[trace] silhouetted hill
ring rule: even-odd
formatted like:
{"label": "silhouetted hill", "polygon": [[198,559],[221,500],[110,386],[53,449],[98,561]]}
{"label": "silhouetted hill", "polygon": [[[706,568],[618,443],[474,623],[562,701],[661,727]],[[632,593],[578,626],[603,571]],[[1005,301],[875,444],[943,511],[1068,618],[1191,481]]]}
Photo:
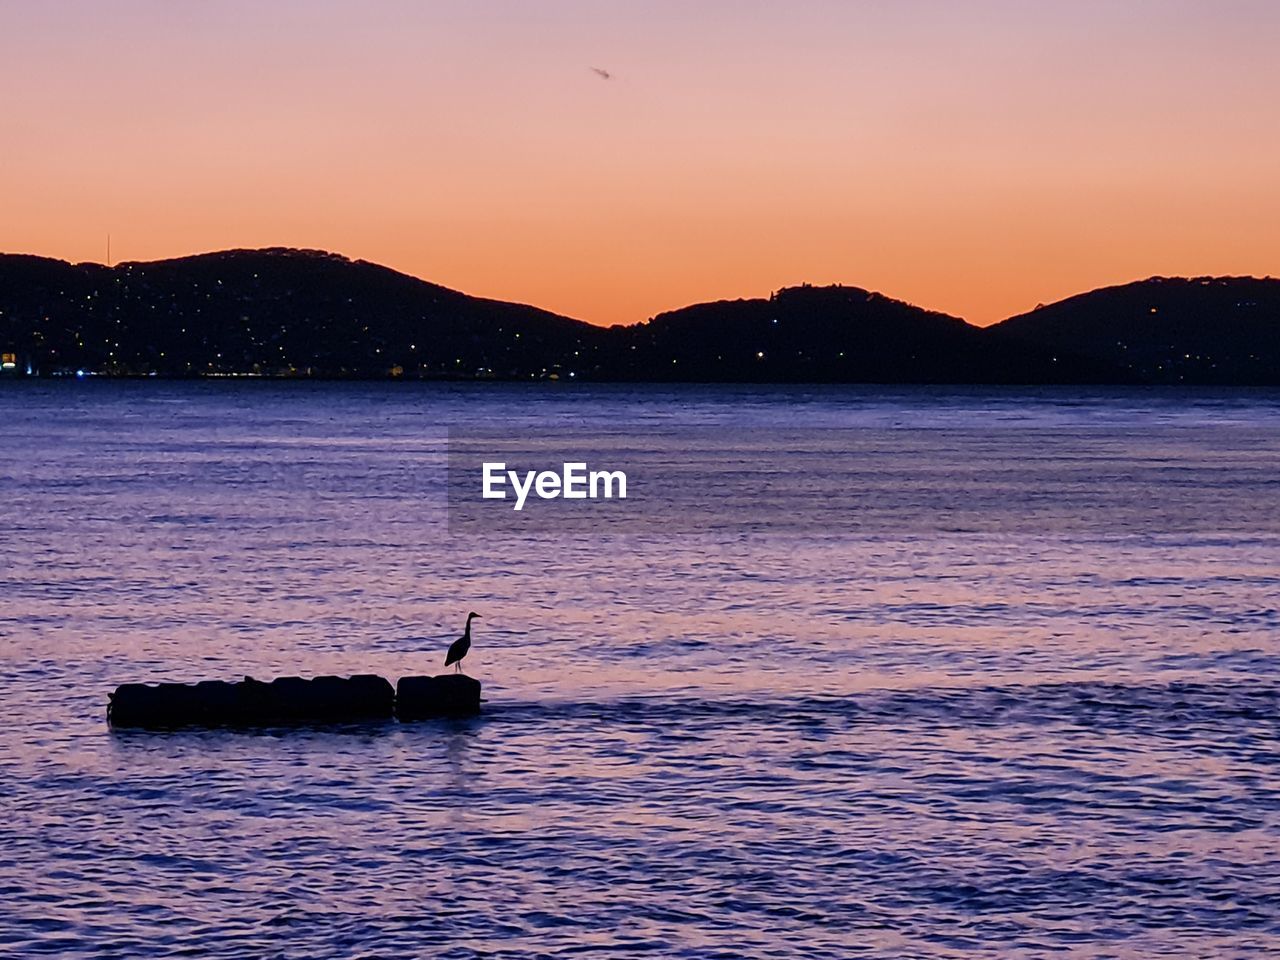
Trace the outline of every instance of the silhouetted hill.
{"label": "silhouetted hill", "polygon": [[39,372],[86,370],[116,373],[177,375],[252,372],[276,375],[387,376],[398,368],[407,376],[526,377],[547,375],[564,358],[576,358],[587,369],[604,332],[597,327],[531,307],[472,297],[370,263],[314,251],[272,249],[231,251],[145,263],[123,263],[112,268],[23,256],[0,256],[0,349],[16,351]]}
{"label": "silhouetted hill", "polygon": [[649,322],[616,330],[624,351],[616,370],[620,377],[669,380],[791,382],[1018,383],[1092,382],[1117,379],[1117,372],[1067,354],[995,338],[955,317],[927,310],[856,287],[835,286],[821,287],[802,286],[782,289],[768,299],[733,300],[699,304],[656,316]]}
{"label": "silhouetted hill", "polygon": [[0,353],[17,353],[19,372],[181,376],[250,373],[277,376],[472,378],[660,381],[952,383],[1280,383],[1280,281],[1231,278],[1196,280],[1155,279],[1084,294],[985,329],[859,288],[802,286],[780,290],[769,298],[702,303],[662,314],[644,323],[605,329],[531,307],[469,296],[377,265],[322,252],[279,249],[233,251],[110,267],[19,255],[0,255]]}
{"label": "silhouetted hill", "polygon": [[1084,293],[1007,320],[989,329],[997,336],[1050,349],[1073,349],[1125,370],[1143,382],[1171,384],[1280,384],[1280,280],[1230,277],[1202,278],[1156,278]]}

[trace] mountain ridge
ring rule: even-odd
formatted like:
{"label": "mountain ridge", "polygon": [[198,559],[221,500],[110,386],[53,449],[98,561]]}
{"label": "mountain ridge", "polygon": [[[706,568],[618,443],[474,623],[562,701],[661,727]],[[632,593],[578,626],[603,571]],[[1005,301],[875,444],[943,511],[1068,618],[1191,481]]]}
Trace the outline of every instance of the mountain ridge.
{"label": "mountain ridge", "polygon": [[1230,276],[1155,277],[1086,291],[1007,319],[986,329],[1005,337],[1053,349],[1069,347],[1132,372],[1139,381],[1152,383],[1249,384],[1280,384],[1280,279]]}
{"label": "mountain ridge", "polygon": [[1086,291],[984,328],[859,286],[786,286],[767,297],[709,301],[669,310],[634,324],[601,327],[530,305],[472,296],[370,261],[321,250],[271,247],[207,252],[155,261],[77,263],[29,254],[0,254],[0,352],[10,356],[9,373],[192,376],[233,375],[445,379],[569,379],[607,381],[970,383],[1280,383],[1280,279],[1246,277],[1153,278]]}

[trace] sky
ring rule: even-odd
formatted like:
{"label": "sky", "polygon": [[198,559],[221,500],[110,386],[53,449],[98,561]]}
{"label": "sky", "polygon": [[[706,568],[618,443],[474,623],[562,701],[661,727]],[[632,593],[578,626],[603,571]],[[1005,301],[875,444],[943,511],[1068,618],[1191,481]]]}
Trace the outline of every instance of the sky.
{"label": "sky", "polygon": [[234,247],[315,247],[374,261],[473,294],[527,302],[597,323],[630,323],[698,300],[758,296],[798,282],[854,284],[984,324],[1090,288],[1156,275],[1280,274],[1280,4],[1265,0],[1018,0],[609,1],[356,0],[0,2],[0,250],[79,260],[119,260],[145,260]]}

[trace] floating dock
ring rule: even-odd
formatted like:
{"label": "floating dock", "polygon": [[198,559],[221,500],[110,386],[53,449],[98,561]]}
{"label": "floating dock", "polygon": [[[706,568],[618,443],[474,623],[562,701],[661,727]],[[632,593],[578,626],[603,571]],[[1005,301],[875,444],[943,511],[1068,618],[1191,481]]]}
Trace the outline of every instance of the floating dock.
{"label": "floating dock", "polygon": [[326,676],[311,679],[285,677],[266,682],[247,677],[242,681],[205,681],[197,683],[123,684],[110,694],[106,718],[115,727],[164,728],[187,726],[254,726],[333,723],[396,719],[405,720],[475,715],[480,709],[481,682],[458,673],[429,677],[403,677],[394,689],[388,680],[378,675]]}

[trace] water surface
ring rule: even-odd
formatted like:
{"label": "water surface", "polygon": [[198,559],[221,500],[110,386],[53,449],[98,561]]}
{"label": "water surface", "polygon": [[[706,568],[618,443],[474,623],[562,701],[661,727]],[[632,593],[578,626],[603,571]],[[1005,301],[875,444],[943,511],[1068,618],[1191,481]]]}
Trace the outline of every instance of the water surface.
{"label": "water surface", "polygon": [[[0,654],[7,675],[0,721],[0,955],[168,956],[1261,957],[1280,953],[1280,798],[1277,791],[1280,393],[449,386],[433,385],[58,383],[3,386]],[[481,613],[467,670],[485,682],[486,712],[475,720],[314,730],[114,732],[104,722],[106,692],[123,681],[436,671],[469,608]],[[656,490],[621,527],[449,523],[445,436],[508,430],[535,442],[565,428],[604,446],[626,439]],[[737,481],[779,463],[757,503]],[[836,452],[836,470],[813,458],[814,444]]]}

